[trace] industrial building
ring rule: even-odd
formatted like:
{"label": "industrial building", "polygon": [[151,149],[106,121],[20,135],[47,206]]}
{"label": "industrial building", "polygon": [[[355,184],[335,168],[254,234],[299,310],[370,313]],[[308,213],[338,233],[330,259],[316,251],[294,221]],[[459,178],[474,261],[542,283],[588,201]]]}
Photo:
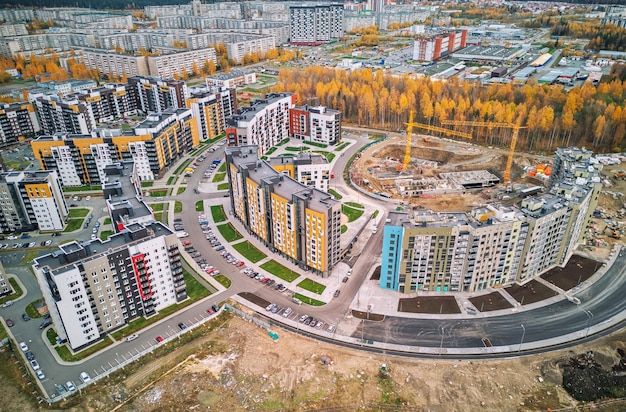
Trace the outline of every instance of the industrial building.
{"label": "industrial building", "polygon": [[[253,145],[240,147],[226,147],[225,152],[227,176],[228,176],[231,207],[234,216],[242,222],[251,235],[256,236],[272,250],[300,265],[304,269],[309,269],[321,276],[329,276],[331,270],[340,261],[341,204],[326,193],[296,181],[284,173],[277,171],[270,163],[260,159],[258,155],[258,148]],[[280,168],[278,164],[273,165]]]}
{"label": "industrial building", "polygon": [[[109,169],[113,173],[105,179],[107,206],[118,233],[111,236],[106,241],[96,240],[81,242],[73,241],[59,246],[58,250],[35,259],[33,267],[57,333],[61,339],[66,339],[72,350],[78,350],[98,342],[106,336],[137,318],[154,316],[162,310],[187,298],[187,294],[180,256],[177,236],[164,225],[154,220],[147,205],[142,202],[138,177],[132,170],[132,163],[125,163]],[[141,223],[132,221],[132,216],[143,216],[145,221]]]}
{"label": "industrial building", "polygon": [[454,58],[465,61],[470,61],[482,63],[501,63],[515,60],[519,57],[524,56],[530,49],[530,45],[508,47],[495,45],[483,46],[476,45],[467,47],[452,53],[451,56]]}
{"label": "industrial building", "polygon": [[436,213],[431,211],[417,210],[411,213],[392,212],[384,228],[380,287],[406,293],[419,291],[450,292],[474,292],[530,279],[556,266],[564,265],[583,239],[585,227],[597,204],[600,185],[600,170],[588,166],[591,152],[577,148],[557,149],[548,193],[526,198],[517,206],[509,207],[497,204],[474,208],[470,213]]}
{"label": "industrial building", "polygon": [[0,173],[0,194],[3,200],[0,204],[0,233],[9,233],[34,230],[47,231],[63,230],[69,213],[63,194],[57,172],[53,171],[17,171]]}

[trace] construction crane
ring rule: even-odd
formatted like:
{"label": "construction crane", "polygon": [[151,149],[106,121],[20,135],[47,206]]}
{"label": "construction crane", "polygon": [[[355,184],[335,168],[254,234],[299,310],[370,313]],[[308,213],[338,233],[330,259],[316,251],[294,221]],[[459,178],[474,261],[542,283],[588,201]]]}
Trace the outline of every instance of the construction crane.
{"label": "construction crane", "polygon": [[471,139],[472,135],[471,134],[454,130],[420,123],[413,122],[414,112],[411,110],[408,123],[404,123],[408,126],[406,130],[407,140],[405,154],[403,165],[402,172],[406,172],[411,156],[412,134],[413,127],[424,129],[430,131],[438,132],[447,135],[452,135],[466,138]]}
{"label": "construction crane", "polygon": [[518,124],[505,122],[491,122],[469,121],[442,121],[441,124],[444,125],[469,126],[478,127],[487,127],[491,129],[497,127],[502,128],[513,129],[513,133],[510,144],[506,167],[503,175],[504,181],[507,185],[507,188],[510,188],[511,180],[511,171],[519,130],[528,126],[522,126]]}

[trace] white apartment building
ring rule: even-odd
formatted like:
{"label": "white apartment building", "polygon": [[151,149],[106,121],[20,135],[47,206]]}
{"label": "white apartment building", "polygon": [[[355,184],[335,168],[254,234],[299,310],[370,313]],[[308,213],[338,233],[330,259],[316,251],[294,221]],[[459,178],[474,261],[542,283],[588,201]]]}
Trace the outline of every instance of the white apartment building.
{"label": "white apartment building", "polygon": [[342,4],[329,4],[327,5],[310,5],[294,6],[290,7],[290,42],[293,44],[303,44],[326,43],[341,38],[344,34],[343,16],[344,8]]}
{"label": "white apartment building", "polygon": [[321,106],[303,106],[290,109],[290,133],[292,137],[306,141],[330,145],[334,145],[341,140],[341,129],[342,119],[341,112]]}
{"label": "white apartment building", "polygon": [[233,88],[256,83],[257,77],[255,72],[246,72],[239,70],[232,70],[228,73],[222,73],[212,76],[206,77],[205,82],[208,87],[214,87]]}
{"label": "white apartment building", "polygon": [[149,75],[167,78],[184,73],[192,73],[194,65],[199,68],[203,67],[207,61],[212,61],[217,65],[217,59],[215,49],[210,47],[210,48],[192,50],[168,54],[164,54],[157,56],[151,56],[147,57],[147,63]]}
{"label": "white apartment building", "polygon": [[236,103],[236,91],[233,89],[213,87],[197,88],[190,90],[190,98],[187,99],[186,106],[191,109],[193,114],[192,118],[195,120],[197,129],[201,140],[213,139],[225,131],[226,125],[225,118],[234,114]]}
{"label": "white apartment building", "polygon": [[146,57],[115,53],[115,52],[108,50],[86,48],[82,48],[81,53],[77,55],[80,59],[88,68],[97,70],[99,73],[118,77],[131,76],[145,76],[149,75],[148,64]]}
{"label": "white apartment building", "polygon": [[281,156],[270,158],[267,162],[272,168],[278,172],[285,174],[305,186],[317,189],[328,193],[331,171],[331,166],[324,155],[312,153],[304,152],[292,157]]}

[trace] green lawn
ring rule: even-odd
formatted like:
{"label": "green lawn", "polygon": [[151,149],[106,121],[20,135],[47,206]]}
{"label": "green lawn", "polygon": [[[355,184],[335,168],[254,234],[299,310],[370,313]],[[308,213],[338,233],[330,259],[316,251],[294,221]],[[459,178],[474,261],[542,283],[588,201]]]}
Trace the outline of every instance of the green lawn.
{"label": "green lawn", "polygon": [[57,344],[57,340],[58,335],[54,329],[55,328],[48,328],[46,332],[46,336],[51,346],[55,346]]}
{"label": "green lawn", "polygon": [[284,148],[287,151],[297,152],[301,152],[309,149],[306,147],[296,147],[288,146]]}
{"label": "green lawn", "polygon": [[276,147],[273,147],[266,151],[265,155],[269,156],[273,154],[277,149]]}
{"label": "green lawn", "polygon": [[345,234],[343,233],[347,232],[348,228],[347,225],[341,225],[341,234]]}
{"label": "green lawn", "polygon": [[194,159],[187,159],[175,170],[173,174],[175,175],[179,175],[192,161]]}
{"label": "green lawn", "polygon": [[312,306],[321,306],[326,304],[327,303],[308,297],[298,293],[294,293],[293,297],[298,299],[304,303],[308,304]]}
{"label": "green lawn", "polygon": [[202,200],[195,202],[195,210],[198,212],[204,212],[204,202]]}
{"label": "green lawn", "polygon": [[344,202],[344,204],[352,208],[360,209],[364,209],[364,205],[354,202]]}
{"label": "green lawn", "polygon": [[352,222],[356,220],[364,213],[364,209],[358,209],[352,208],[343,204],[341,209],[342,213],[346,215],[348,218],[348,222]]}
{"label": "green lawn", "polygon": [[155,204],[150,204],[150,208],[151,207],[153,211],[163,211],[164,209],[165,204],[163,203],[157,203]]}
{"label": "green lawn", "polygon": [[346,142],[344,142],[335,148],[335,151],[338,152],[342,151],[345,147],[349,146],[350,143]]}
{"label": "green lawn", "polygon": [[291,140],[288,138],[284,138],[286,139],[281,140],[281,142],[277,143],[276,146],[281,146],[289,142]]}
{"label": "green lawn", "polygon": [[313,152],[316,153],[323,155],[324,156],[325,156],[329,163],[332,162],[332,161],[336,155],[335,153],[325,151],[317,150]]}
{"label": "green lawn", "polygon": [[316,282],[308,278],[305,278],[305,279],[298,283],[297,286],[304,289],[320,295],[322,294],[326,287],[326,286]]}
{"label": "green lawn", "polygon": [[67,345],[67,344],[60,346],[55,347],[56,351],[63,361],[70,362],[76,362],[86,358],[91,355],[100,351],[113,343],[113,342],[107,335],[103,340],[96,344],[87,348],[86,349],[75,354],[71,353]]}
{"label": "green lawn", "polygon": [[224,181],[226,177],[226,173],[216,173],[211,181],[216,183]]}
{"label": "green lawn", "polygon": [[228,288],[230,287],[232,283],[230,279],[224,275],[222,274],[220,274],[214,277],[214,279],[219,283],[226,288]]}
{"label": "green lawn", "polygon": [[168,192],[168,189],[160,189],[156,190],[150,191],[150,196],[153,197],[159,197],[166,196]]}
{"label": "green lawn", "polygon": [[294,272],[277,262],[273,260],[264,263],[259,267],[270,273],[288,282],[291,282],[299,277],[299,273]]}
{"label": "green lawn", "polygon": [[232,242],[236,240],[242,239],[244,237],[232,226],[231,222],[226,224],[218,225],[217,228],[227,242]]}
{"label": "green lawn", "polygon": [[229,183],[220,183],[217,188],[219,190],[228,190],[230,186]]}
{"label": "green lawn", "polygon": [[70,208],[69,211],[68,217],[71,219],[76,218],[86,217],[89,213],[89,209],[85,208]]}
{"label": "green lawn", "polygon": [[317,147],[324,148],[328,147],[328,145],[321,143],[306,141],[302,142],[307,145],[315,146]]}
{"label": "green lawn", "polygon": [[161,310],[158,314],[147,319],[142,317],[134,320],[127,326],[113,333],[112,336],[117,340],[119,340],[142,329],[147,326],[157,322],[162,319],[183,308],[190,305],[199,300],[211,294],[211,292],[207,289],[188,272],[183,268],[184,279],[187,287],[187,291],[188,299],[178,304],[175,304]]}
{"label": "green lawn", "polygon": [[344,197],[338,193],[338,192],[331,188],[329,188],[328,193],[332,195],[336,200],[340,200]]}
{"label": "green lawn", "polygon": [[267,257],[267,256],[248,241],[244,241],[233,245],[232,244],[233,248],[253,263],[256,263],[263,259]]}
{"label": "green lawn", "polygon": [[222,205],[215,205],[211,206],[211,212],[213,219],[213,221],[217,223],[222,222],[227,220],[224,210]]}
{"label": "green lawn", "polygon": [[163,220],[163,213],[161,212],[156,212],[152,215],[154,215],[155,220],[165,223]]}
{"label": "green lawn", "polygon": [[112,223],[111,219],[112,218],[108,217],[104,219],[103,224],[104,225],[108,225]]}
{"label": "green lawn", "polygon": [[115,233],[113,230],[103,230],[100,234],[100,238],[102,241],[106,241],[109,237]]}
{"label": "green lawn", "polygon": [[2,304],[9,300],[13,300],[17,299],[23,295],[23,292],[21,288],[13,277],[9,277],[9,282],[14,291],[15,292],[11,294],[0,298],[0,304]]}
{"label": "green lawn", "polygon": [[152,187],[154,183],[155,182],[149,181],[143,181],[140,183],[140,187],[144,188],[145,187]]}
{"label": "green lawn", "polygon": [[25,263],[32,263],[32,262],[40,253],[40,252],[36,250],[32,250],[27,252],[26,252],[24,256],[22,258],[22,262]]}
{"label": "green lawn", "polygon": [[102,187],[98,185],[94,185],[96,186],[85,186],[67,187],[63,187],[63,191],[64,193],[73,192],[94,191],[102,191]]}
{"label": "green lawn", "polygon": [[168,186],[172,185],[176,182],[177,178],[177,176],[170,176],[172,177],[168,178],[167,184]]}
{"label": "green lawn", "polygon": [[32,319],[41,318],[41,316],[35,307],[35,305],[40,304],[43,300],[43,298],[35,300],[35,301],[28,304],[25,309],[25,313]]}
{"label": "green lawn", "polygon": [[178,191],[177,189],[177,194],[180,194],[185,192],[186,188],[186,186],[179,186]]}
{"label": "green lawn", "polygon": [[183,205],[182,202],[178,201],[175,201],[174,209],[174,213],[182,213],[183,209]]}
{"label": "green lawn", "polygon": [[84,219],[80,218],[82,219],[70,219],[67,224],[63,232],[72,232],[81,228],[83,224]]}
{"label": "green lawn", "polygon": [[218,169],[217,170],[218,173],[221,173],[226,172],[226,163],[222,163]]}

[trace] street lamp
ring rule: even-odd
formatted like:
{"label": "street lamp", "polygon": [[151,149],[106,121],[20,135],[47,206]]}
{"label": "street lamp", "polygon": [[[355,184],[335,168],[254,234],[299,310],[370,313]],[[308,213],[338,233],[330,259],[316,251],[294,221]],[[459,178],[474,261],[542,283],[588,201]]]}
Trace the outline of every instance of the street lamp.
{"label": "street lamp", "polygon": [[521,350],[525,335],[525,328],[523,324],[521,324],[521,329],[522,327],[523,331],[520,343],[518,350],[519,353]]}
{"label": "street lamp", "polygon": [[585,312],[588,317],[587,325],[586,330],[585,337],[587,337],[589,332],[590,324],[593,317],[593,315],[591,311],[590,310],[586,310]]}
{"label": "street lamp", "polygon": [[441,338],[440,345],[439,356],[441,356],[442,352],[443,343],[444,335],[444,326],[442,326],[440,327],[441,333]]}

